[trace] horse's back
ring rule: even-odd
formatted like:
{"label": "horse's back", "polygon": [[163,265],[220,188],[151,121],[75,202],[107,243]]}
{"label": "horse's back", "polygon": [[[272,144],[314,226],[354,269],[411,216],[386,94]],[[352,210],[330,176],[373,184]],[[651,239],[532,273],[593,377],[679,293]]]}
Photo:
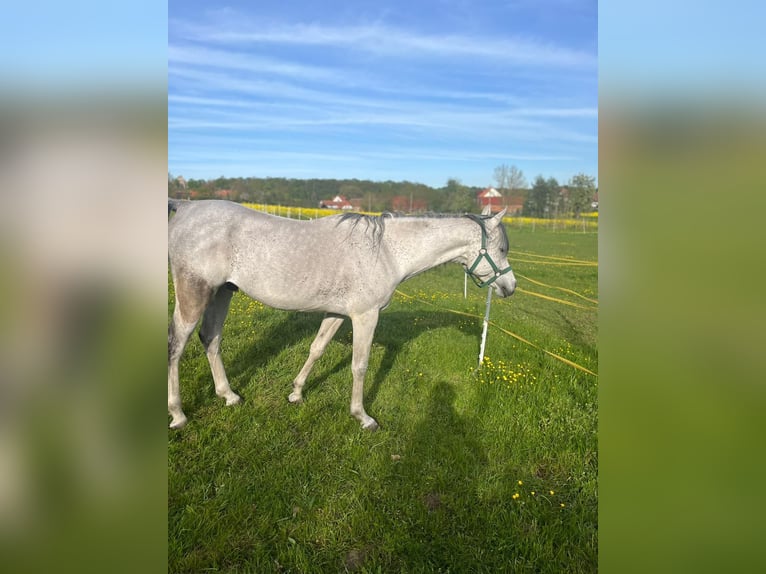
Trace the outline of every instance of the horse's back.
{"label": "horse's back", "polygon": [[229,281],[248,295],[270,306],[285,309],[320,310],[345,314],[358,307],[379,306],[390,294],[391,274],[386,256],[374,234],[367,229],[338,215],[309,221],[293,220],[261,213],[231,202],[211,200],[190,202],[179,206],[176,214],[169,224],[169,255],[175,278],[179,272],[192,274],[215,289]]}

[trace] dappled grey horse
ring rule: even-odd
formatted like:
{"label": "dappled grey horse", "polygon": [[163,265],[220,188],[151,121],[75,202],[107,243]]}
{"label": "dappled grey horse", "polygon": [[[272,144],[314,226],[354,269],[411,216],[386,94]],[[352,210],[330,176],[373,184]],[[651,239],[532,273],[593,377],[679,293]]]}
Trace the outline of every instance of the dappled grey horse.
{"label": "dappled grey horse", "polygon": [[316,311],[326,312],[305,364],[293,382],[293,390],[287,399],[293,404],[301,401],[304,384],[313,366],[347,316],[351,319],[353,332],[351,413],[364,429],[375,430],[378,423],[363,408],[363,386],[371,346],[380,311],[387,306],[400,282],[445,262],[459,262],[480,287],[490,285],[501,298],[512,294],[517,284],[507,260],[508,238],[501,222],[505,211],[493,216],[396,217],[386,214],[378,217],[355,214],[338,215],[309,221],[298,221],[264,214],[228,201],[181,201],[168,199],[168,210],[178,212],[169,220],[168,253],[175,290],[175,308],[168,332],[168,409],[172,420],[169,428],[180,428],[188,421],[182,410],[179,383],[179,360],[193,330],[202,317],[199,334],[211,367],[216,394],[232,406],[241,400],[230,388],[220,354],[221,333],[233,293],[238,289],[266,305],[285,310]]}

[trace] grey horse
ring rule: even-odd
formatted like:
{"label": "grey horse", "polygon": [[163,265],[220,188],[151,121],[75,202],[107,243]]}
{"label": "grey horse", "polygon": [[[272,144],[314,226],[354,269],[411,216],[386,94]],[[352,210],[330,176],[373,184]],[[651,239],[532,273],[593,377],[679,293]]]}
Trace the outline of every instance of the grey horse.
{"label": "grey horse", "polygon": [[168,222],[168,253],[175,294],[175,306],[168,332],[168,409],[171,417],[170,428],[181,428],[188,421],[182,409],[179,382],[179,359],[198,321],[203,318],[199,335],[210,363],[216,394],[232,406],[242,399],[230,389],[220,352],[222,329],[233,293],[240,289],[249,296],[269,306],[286,310],[321,311],[326,314],[303,367],[294,380],[289,402],[300,403],[304,385],[313,366],[347,316],[351,318],[353,333],[352,373],[353,383],[350,411],[364,429],[375,430],[379,424],[364,411],[363,387],[372,341],[380,311],[388,305],[399,283],[445,262],[459,262],[479,286],[491,286],[501,298],[514,293],[516,281],[507,260],[508,238],[501,222],[504,213],[437,217],[404,217],[345,214],[308,221],[299,221],[268,215],[226,200],[190,201],[168,199],[168,210],[177,212]]}

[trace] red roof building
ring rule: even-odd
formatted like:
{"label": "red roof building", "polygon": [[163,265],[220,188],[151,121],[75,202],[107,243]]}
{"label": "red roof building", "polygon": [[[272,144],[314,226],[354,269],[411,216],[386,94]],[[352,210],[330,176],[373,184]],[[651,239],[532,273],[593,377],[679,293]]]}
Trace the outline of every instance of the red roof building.
{"label": "red roof building", "polygon": [[354,209],[353,204],[347,200],[344,196],[340,195],[336,195],[332,200],[323,200],[319,202],[319,208],[331,209],[346,210],[350,210]]}
{"label": "red roof building", "polygon": [[489,206],[492,213],[498,212],[507,207],[507,215],[514,215],[521,212],[523,208],[523,199],[516,197],[505,197],[496,188],[490,187],[483,190],[477,194],[477,202],[479,207],[483,209],[484,207]]}
{"label": "red roof building", "polygon": [[482,208],[489,206],[492,212],[500,211],[503,207],[503,196],[498,190],[492,187],[488,187],[477,194],[477,201],[481,209]]}

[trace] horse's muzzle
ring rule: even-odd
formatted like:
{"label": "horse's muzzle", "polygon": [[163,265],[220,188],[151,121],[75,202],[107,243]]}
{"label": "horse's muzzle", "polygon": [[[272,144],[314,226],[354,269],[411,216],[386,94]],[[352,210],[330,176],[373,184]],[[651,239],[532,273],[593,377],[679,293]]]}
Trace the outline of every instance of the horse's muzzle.
{"label": "horse's muzzle", "polygon": [[516,288],[516,282],[515,278],[502,278],[507,280],[493,282],[493,286],[496,290],[496,294],[504,298],[509,296],[513,294]]}

